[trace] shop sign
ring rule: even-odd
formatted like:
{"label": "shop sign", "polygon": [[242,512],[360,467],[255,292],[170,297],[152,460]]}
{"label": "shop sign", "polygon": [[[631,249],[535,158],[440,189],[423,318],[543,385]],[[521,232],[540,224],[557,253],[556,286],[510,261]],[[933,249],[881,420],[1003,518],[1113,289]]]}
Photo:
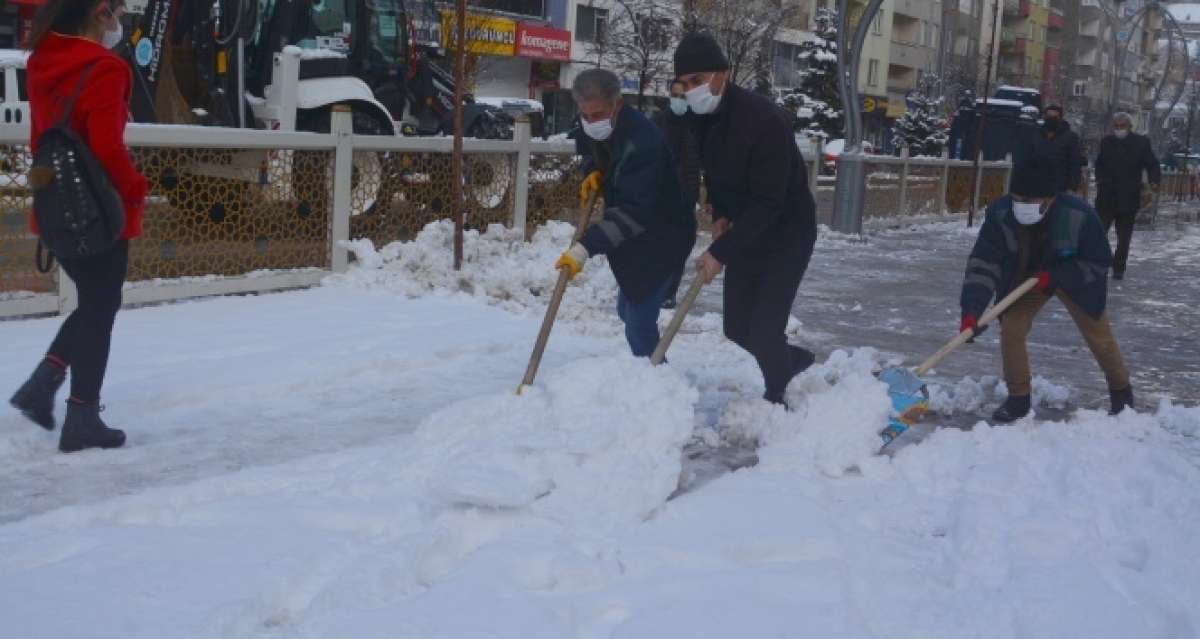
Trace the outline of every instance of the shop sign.
{"label": "shop sign", "polygon": [[572,34],[567,31],[522,22],[517,25],[516,56],[548,60],[565,61],[570,61]]}
{"label": "shop sign", "polygon": [[[515,52],[516,22],[507,19],[477,14],[467,14],[465,27],[467,44],[466,51],[472,53],[501,56],[513,56]],[[442,14],[442,40],[444,48],[453,49],[456,31],[455,24],[455,12],[445,11]]]}

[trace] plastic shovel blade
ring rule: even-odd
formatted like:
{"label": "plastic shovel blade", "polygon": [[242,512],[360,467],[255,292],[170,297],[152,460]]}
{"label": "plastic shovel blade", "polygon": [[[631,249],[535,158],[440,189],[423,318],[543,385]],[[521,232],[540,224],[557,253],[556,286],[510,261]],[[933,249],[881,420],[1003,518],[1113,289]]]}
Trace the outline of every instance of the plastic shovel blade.
{"label": "plastic shovel blade", "polygon": [[893,406],[893,417],[889,419],[888,425],[880,434],[885,447],[920,419],[928,409],[928,393],[925,383],[911,371],[905,368],[893,367],[880,372],[879,379],[888,385],[888,392]]}

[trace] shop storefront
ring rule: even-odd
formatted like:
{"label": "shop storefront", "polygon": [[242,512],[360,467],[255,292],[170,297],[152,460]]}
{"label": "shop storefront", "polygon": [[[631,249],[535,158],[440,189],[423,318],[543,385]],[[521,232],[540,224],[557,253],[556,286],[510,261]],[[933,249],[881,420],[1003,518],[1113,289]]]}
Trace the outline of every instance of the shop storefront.
{"label": "shop storefront", "polygon": [[[472,92],[481,97],[541,98],[544,92],[557,89],[559,64],[570,59],[570,32],[534,24],[514,21],[503,17],[471,13],[467,15],[466,34],[466,48]],[[454,50],[454,12],[444,11],[441,16],[440,33],[443,48]]]}

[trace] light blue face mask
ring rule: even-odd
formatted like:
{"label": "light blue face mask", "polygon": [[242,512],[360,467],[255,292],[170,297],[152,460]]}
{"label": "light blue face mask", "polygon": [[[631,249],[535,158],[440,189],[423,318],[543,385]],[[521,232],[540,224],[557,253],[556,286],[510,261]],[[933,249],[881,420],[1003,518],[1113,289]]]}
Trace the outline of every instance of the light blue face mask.
{"label": "light blue face mask", "polygon": [[683,116],[686,112],[688,107],[686,99],[677,97],[670,97],[670,108],[673,113],[678,116]]}

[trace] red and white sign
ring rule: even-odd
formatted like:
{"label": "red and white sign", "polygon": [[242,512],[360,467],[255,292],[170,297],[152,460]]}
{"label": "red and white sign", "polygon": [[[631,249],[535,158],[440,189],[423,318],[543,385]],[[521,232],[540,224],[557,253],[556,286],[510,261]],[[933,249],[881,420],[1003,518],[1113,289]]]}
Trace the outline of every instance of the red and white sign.
{"label": "red and white sign", "polygon": [[516,56],[561,61],[569,61],[571,57],[571,32],[527,23],[518,23],[516,41]]}

